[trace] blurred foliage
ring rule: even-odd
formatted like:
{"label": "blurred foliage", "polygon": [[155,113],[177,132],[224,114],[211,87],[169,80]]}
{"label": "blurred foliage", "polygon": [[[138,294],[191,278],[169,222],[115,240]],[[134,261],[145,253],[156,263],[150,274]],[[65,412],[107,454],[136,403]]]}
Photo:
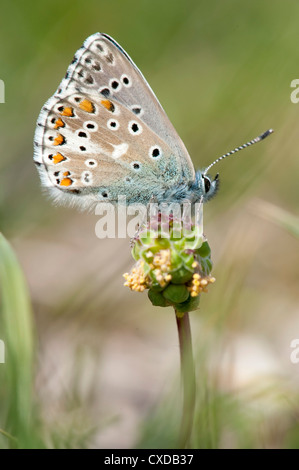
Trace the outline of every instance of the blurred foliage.
{"label": "blurred foliage", "polygon": [[1,293],[1,338],[5,345],[5,362],[0,371],[1,375],[1,382],[5,384],[1,389],[1,402],[6,404],[1,410],[1,422],[5,423],[3,435],[13,447],[27,448],[32,446],[39,446],[39,440],[33,425],[34,411],[32,391],[33,381],[34,353],[34,332],[31,308],[27,290],[21,269],[11,248],[1,233],[0,236],[0,271]]}
{"label": "blurred foliage", "polygon": [[290,82],[298,76],[299,4],[290,0],[240,1],[181,0],[73,1],[2,0],[0,22],[0,78],[5,82],[5,103],[0,105],[0,229],[11,242],[23,269],[32,299],[33,317],[24,280],[14,253],[2,236],[0,243],[1,297],[0,339],[5,339],[7,362],[1,365],[0,447],[53,447],[62,448],[112,446],[171,447],[175,441],[176,417],[173,409],[179,409],[177,370],[179,363],[173,316],[147,305],[147,299],[122,287],[122,273],[130,267],[129,240],[97,240],[94,234],[95,216],[53,206],[43,194],[32,160],[32,143],[36,120],[42,105],[55,90],[74,54],[86,37],[97,31],[105,32],[115,38],[131,56],[146,77],[186,145],[196,168],[205,166],[218,156],[272,127],[276,132],[265,141],[218,165],[221,181],[219,195],[205,207],[205,229],[212,251],[216,283],[211,294],[201,299],[201,310],[192,314],[194,347],[197,352],[198,409],[195,421],[193,444],[196,448],[241,447],[298,447],[298,365],[290,364],[290,341],[298,335],[298,241],[292,236],[298,234],[298,126],[299,106],[290,101]]}

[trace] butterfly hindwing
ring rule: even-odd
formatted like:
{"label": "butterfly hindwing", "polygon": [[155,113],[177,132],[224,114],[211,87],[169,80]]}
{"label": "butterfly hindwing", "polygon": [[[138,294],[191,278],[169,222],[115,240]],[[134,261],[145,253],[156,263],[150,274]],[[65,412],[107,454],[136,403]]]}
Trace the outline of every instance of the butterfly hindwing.
{"label": "butterfly hindwing", "polygon": [[105,200],[116,202],[118,194],[125,195],[128,203],[148,201],[151,196],[180,177],[176,163],[172,156],[171,150],[165,142],[156,135],[130,110],[123,105],[100,95],[88,95],[77,92],[62,98],[58,94],[51,98],[43,109],[37,125],[35,157],[44,185],[48,187],[57,199],[61,200],[66,197],[73,203],[83,204]]}

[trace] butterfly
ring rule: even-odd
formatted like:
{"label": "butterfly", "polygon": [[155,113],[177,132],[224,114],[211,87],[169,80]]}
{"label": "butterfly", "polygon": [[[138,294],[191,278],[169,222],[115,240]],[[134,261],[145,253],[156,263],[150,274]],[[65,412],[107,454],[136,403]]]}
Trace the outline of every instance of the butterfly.
{"label": "butterfly", "polygon": [[[76,53],[67,71],[56,92],[43,106],[37,121],[34,143],[34,161],[38,169],[42,183],[58,203],[74,205],[86,209],[101,201],[110,202],[116,204],[120,195],[125,196],[127,204],[141,203],[147,205],[153,198],[158,202],[182,202],[187,200],[191,202],[206,201],[215,195],[219,184],[218,174],[213,180],[208,176],[206,170],[195,172],[193,164],[188,152],[149,85],[140,71],[129,56],[114,39],[103,33],[96,33],[87,38],[82,46]],[[244,144],[243,148],[264,138],[271,129],[253,141]],[[219,160],[241,149],[241,146],[216,160],[208,169]]]}

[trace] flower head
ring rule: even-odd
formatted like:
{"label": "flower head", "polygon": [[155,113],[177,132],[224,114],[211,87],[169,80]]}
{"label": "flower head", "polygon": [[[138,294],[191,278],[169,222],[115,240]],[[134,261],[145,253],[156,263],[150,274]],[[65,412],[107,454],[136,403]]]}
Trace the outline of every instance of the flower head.
{"label": "flower head", "polygon": [[179,314],[197,309],[199,304],[199,294],[207,291],[209,284],[215,283],[215,278],[210,276],[212,265],[210,257],[211,252],[208,243],[204,238],[201,226],[191,224],[187,230],[182,230],[181,234],[177,236],[178,225],[173,223],[173,218],[169,218],[168,224],[169,232],[165,234],[165,222],[156,224],[151,230],[147,227],[139,233],[132,250],[132,254],[136,262],[130,273],[123,274],[126,280],[125,285],[134,291],[141,292],[148,288],[148,295],[153,305],[162,307],[173,306]]}

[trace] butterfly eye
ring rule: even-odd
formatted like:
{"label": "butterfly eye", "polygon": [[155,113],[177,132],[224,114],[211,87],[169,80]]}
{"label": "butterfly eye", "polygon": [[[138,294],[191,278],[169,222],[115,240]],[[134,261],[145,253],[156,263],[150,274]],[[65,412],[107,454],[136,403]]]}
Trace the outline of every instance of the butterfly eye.
{"label": "butterfly eye", "polygon": [[211,187],[211,182],[209,178],[205,176],[203,176],[204,183],[205,193],[208,193]]}
{"label": "butterfly eye", "polygon": [[210,177],[209,177],[204,174],[201,174],[201,171],[196,174],[203,179],[201,180],[203,181],[197,180],[199,183],[199,187],[198,185],[201,194],[204,198],[204,202],[210,199],[216,194],[219,187],[219,175],[218,173],[212,181]]}

